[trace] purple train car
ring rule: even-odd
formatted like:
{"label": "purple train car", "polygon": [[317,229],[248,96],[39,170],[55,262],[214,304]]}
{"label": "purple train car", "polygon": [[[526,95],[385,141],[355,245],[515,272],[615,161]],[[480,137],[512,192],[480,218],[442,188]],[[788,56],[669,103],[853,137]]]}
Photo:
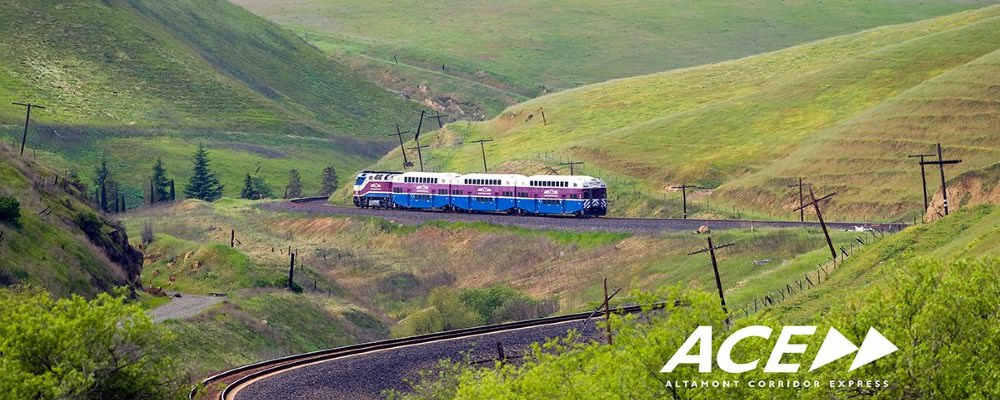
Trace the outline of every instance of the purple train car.
{"label": "purple train car", "polygon": [[526,176],[513,174],[472,174],[409,172],[404,173],[394,172],[364,171],[357,176],[354,186],[354,205],[361,207],[440,210],[462,212],[478,212],[535,215],[573,215],[582,217],[603,216],[607,211],[607,188],[604,182],[594,177],[549,175]]}

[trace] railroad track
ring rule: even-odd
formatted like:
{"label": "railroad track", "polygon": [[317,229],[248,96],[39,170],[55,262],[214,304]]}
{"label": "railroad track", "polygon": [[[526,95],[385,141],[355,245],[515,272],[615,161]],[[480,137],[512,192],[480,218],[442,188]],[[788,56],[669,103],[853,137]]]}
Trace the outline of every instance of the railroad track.
{"label": "railroad track", "polygon": [[[583,321],[600,316],[594,311],[499,324],[460,329],[397,339],[391,339],[346,346],[274,359],[234,368],[203,379],[200,385],[192,389],[188,398],[192,400],[198,397],[200,387],[204,392],[203,399],[235,400],[239,391],[264,378],[280,374],[300,367],[360,354],[381,350],[389,350],[419,344],[424,344],[452,339],[473,337],[486,334],[509,331],[575,321]],[[636,313],[642,311],[643,306],[625,306],[612,309],[611,312],[618,314]],[[659,310],[665,306],[662,302],[647,307]]]}
{"label": "railroad track", "polygon": [[[467,222],[483,222],[500,225],[506,225],[537,229],[550,229],[574,231],[595,231],[624,232],[638,234],[653,234],[665,231],[694,231],[704,225],[712,229],[759,228],[819,228],[819,224],[814,222],[746,220],[731,219],[725,220],[650,218],[615,218],[611,217],[589,218],[581,218],[562,216],[514,216],[498,214],[449,213],[440,211],[368,209],[336,206],[328,203],[326,197],[313,197],[282,202],[268,203],[259,206],[267,210],[300,212],[315,215],[338,215],[376,217],[407,225],[416,225],[435,220],[443,220]],[[895,232],[910,226],[905,223],[835,222],[826,222],[829,229],[852,230],[859,227],[887,232]]]}

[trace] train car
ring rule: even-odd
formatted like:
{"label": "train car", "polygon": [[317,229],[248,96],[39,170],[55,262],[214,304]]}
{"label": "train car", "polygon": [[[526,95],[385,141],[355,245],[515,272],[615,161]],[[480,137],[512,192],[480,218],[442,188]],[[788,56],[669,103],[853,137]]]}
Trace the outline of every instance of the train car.
{"label": "train car", "polygon": [[537,175],[525,177],[525,184],[521,186],[518,192],[518,206],[523,212],[531,214],[552,215],[605,216],[607,211],[606,186],[602,180],[592,177],[586,176]]}
{"label": "train car", "polygon": [[421,209],[451,209],[450,187],[459,174],[452,173],[407,172],[392,176],[392,201],[396,208]]}
{"label": "train car", "polygon": [[549,215],[602,216],[607,214],[607,189],[605,183],[599,179],[588,176],[539,175],[530,177],[514,174],[471,174],[412,172],[389,172],[365,171],[357,176],[354,187],[354,202],[357,207],[365,207],[440,210],[463,212],[503,213],[527,215]]}
{"label": "train car", "polygon": [[402,173],[398,172],[386,171],[363,171],[357,175],[353,187],[353,202],[356,207],[367,208],[371,207],[380,208],[393,208],[392,193],[392,178]]}

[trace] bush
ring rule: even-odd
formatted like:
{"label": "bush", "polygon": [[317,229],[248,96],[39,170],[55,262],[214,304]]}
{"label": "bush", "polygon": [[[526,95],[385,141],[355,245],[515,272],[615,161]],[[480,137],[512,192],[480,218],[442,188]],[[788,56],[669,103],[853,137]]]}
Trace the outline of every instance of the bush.
{"label": "bush", "polygon": [[529,319],[548,315],[557,310],[558,305],[553,301],[537,301],[514,289],[503,285],[496,285],[491,287],[478,289],[464,289],[459,296],[460,300],[477,313],[485,323],[499,323],[508,321]]}
{"label": "bush", "polygon": [[0,199],[0,222],[17,225],[19,223],[19,219],[21,215],[20,210],[20,203],[15,198],[3,196]]}
{"label": "bush", "polygon": [[18,289],[14,290],[0,289],[0,350],[0,392],[6,398],[29,399],[182,399],[182,377],[175,375],[177,370],[172,360],[162,352],[166,333],[152,322],[139,305],[127,304],[124,296],[114,297],[104,293],[89,301],[79,296],[55,300],[43,291]]}
{"label": "bush", "polygon": [[103,221],[96,215],[90,212],[80,212],[74,219],[75,224],[90,237],[92,238],[101,236],[101,230],[104,225]]}
{"label": "bush", "polygon": [[141,237],[143,245],[147,245],[151,243],[155,240],[155,234],[153,226],[150,221],[146,221],[143,226],[141,233]]}

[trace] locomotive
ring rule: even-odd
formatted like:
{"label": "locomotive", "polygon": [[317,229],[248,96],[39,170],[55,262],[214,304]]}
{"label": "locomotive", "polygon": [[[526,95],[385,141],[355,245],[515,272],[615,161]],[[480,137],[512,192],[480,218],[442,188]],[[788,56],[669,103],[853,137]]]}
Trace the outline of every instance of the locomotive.
{"label": "locomotive", "polygon": [[607,186],[602,180],[588,176],[583,176],[495,174],[476,173],[470,174],[415,172],[363,171],[357,175],[353,187],[353,202],[356,207],[367,208],[385,208],[514,214],[525,215],[571,215],[581,217],[593,217],[607,215]]}

